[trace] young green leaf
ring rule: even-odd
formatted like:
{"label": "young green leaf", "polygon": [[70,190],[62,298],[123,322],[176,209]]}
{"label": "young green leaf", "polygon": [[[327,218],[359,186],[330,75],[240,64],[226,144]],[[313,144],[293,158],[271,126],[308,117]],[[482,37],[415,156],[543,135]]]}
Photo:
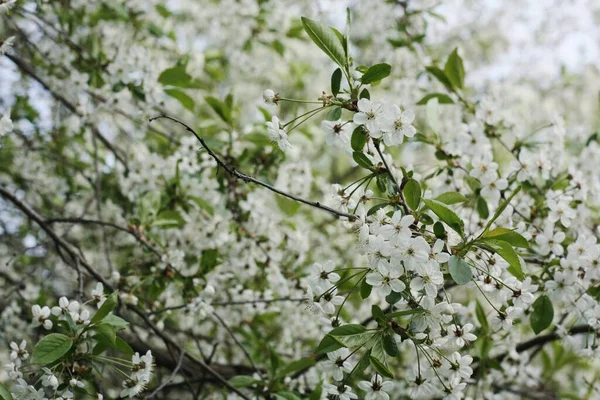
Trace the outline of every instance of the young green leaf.
{"label": "young green leaf", "polygon": [[55,362],[69,351],[73,344],[73,340],[70,338],[64,335],[56,333],[52,333],[42,338],[34,347],[32,355],[32,363],[37,364],[47,364]]}
{"label": "young green leaf", "polygon": [[454,104],[454,102],[452,98],[445,94],[441,93],[432,93],[426,95],[415,104],[420,105],[426,105],[429,100],[433,98],[437,98],[440,105],[441,104]]}
{"label": "young green leaf", "polygon": [[482,234],[483,236],[487,232],[493,223],[502,213],[510,203],[515,196],[520,192],[522,186],[518,186],[509,197],[502,202],[496,211],[493,216],[488,222],[486,225]]}
{"label": "young green leaf", "polygon": [[370,99],[370,92],[365,88],[360,92],[359,99],[360,99],[367,98],[365,99]]}
{"label": "young green leaf", "polygon": [[359,127],[355,128],[352,134],[351,141],[351,146],[353,150],[358,152],[362,152],[363,149],[367,139],[367,135],[362,126],[357,126]]}
{"label": "young green leaf", "polygon": [[[438,67],[436,66],[428,66],[427,68],[426,66],[426,71],[432,75],[445,86],[448,90],[452,90],[452,84],[448,77],[446,76],[445,72]],[[429,98],[427,102],[430,100]]]}
{"label": "young green leaf", "polygon": [[8,391],[4,385],[0,383],[0,400],[13,400],[13,398],[11,392]]}
{"label": "young green leaf", "polygon": [[524,275],[522,269],[520,260],[517,254],[512,246],[508,242],[501,240],[484,238],[480,241],[490,247],[499,255],[506,261],[509,263],[509,268],[506,270],[522,281],[524,279]]}
{"label": "young green leaf", "polygon": [[483,236],[484,240],[486,238],[500,240],[505,241],[512,245],[516,247],[526,248],[530,246],[528,242],[522,235],[515,231],[510,229],[504,228],[499,227],[485,233]]}
{"label": "young green leaf", "polygon": [[448,58],[444,68],[444,72],[446,76],[453,86],[453,87],[457,88],[462,89],[464,85],[464,81],[465,73],[462,58],[458,54],[456,47]]}
{"label": "young green leaf", "polygon": [[106,323],[102,323],[92,328],[95,332],[94,338],[99,342],[105,342],[111,347],[115,347],[116,335],[116,331],[114,327]]}
{"label": "young green leaf", "polygon": [[210,96],[205,96],[205,100],[209,105],[221,119],[225,122],[230,125],[232,124],[232,117],[230,108],[225,103],[214,97]]}
{"label": "young green leaf", "polygon": [[129,322],[113,314],[110,314],[103,318],[102,322],[108,324],[112,326],[117,330],[121,330],[126,328],[129,326]]}
{"label": "young green leaf", "polygon": [[187,87],[190,83],[192,81],[192,77],[187,73],[184,65],[178,65],[176,66],[165,70],[158,76],[158,82],[166,86]]}
{"label": "young green leaf", "polygon": [[449,267],[449,271],[451,276],[456,283],[460,285],[465,284],[470,282],[472,278],[472,274],[470,265],[465,261],[461,258],[453,255],[450,258],[448,263]]}
{"label": "young green leaf", "polygon": [[530,319],[530,323],[533,330],[536,335],[545,329],[549,327],[553,320],[554,316],[554,312],[552,303],[550,299],[546,295],[542,295],[533,303],[532,308],[533,310]]}
{"label": "young green leaf", "polygon": [[406,200],[407,205],[413,210],[417,209],[420,203],[421,197],[421,188],[419,182],[413,179],[409,179],[404,186],[403,191],[404,196]]}
{"label": "young green leaf", "polygon": [[301,17],[302,23],[305,30],[313,42],[335,62],[342,68],[346,66],[346,54],[342,44],[336,34],[332,29],[306,17]]}
{"label": "young green leaf", "polygon": [[366,331],[368,332],[354,334],[350,335],[338,335],[328,334],[334,339],[345,347],[349,348],[353,348],[361,346],[368,342],[374,337],[375,333],[372,331]]}
{"label": "young green leaf", "polygon": [[433,230],[436,237],[437,238],[441,239],[445,239],[447,236],[445,229],[442,223],[438,221],[434,223]]}
{"label": "young green leaf", "polygon": [[372,161],[363,153],[359,151],[354,151],[353,154],[353,158],[356,163],[363,168],[368,169],[372,169],[373,165]]}
{"label": "young green leaf", "polygon": [[280,370],[277,377],[284,377],[292,374],[298,371],[303,370],[312,366],[316,364],[316,359],[313,357],[305,357],[307,358],[302,358],[298,360],[293,361]]}
{"label": "young green leaf", "polygon": [[337,68],[333,73],[331,79],[331,88],[333,96],[336,97],[339,93],[341,85],[342,73],[341,69]]}
{"label": "young green leaf", "polygon": [[174,89],[165,89],[165,93],[179,101],[182,106],[191,111],[194,112],[195,106],[195,102],[192,97],[191,97],[184,92],[180,90]]}
{"label": "young green leaf", "polygon": [[458,216],[458,215],[444,204],[436,200],[428,199],[423,199],[426,205],[444,222],[454,230],[462,236],[464,235],[464,223]]}
{"label": "young green leaf", "polygon": [[339,120],[342,114],[342,110],[340,106],[334,106],[328,113],[326,119],[330,121],[335,121]]}
{"label": "young green leaf", "polygon": [[489,323],[486,316],[485,312],[480,302],[478,300],[476,303],[476,308],[475,310],[477,319],[481,326],[483,331],[486,332],[489,330]]}
{"label": "young green leaf", "polygon": [[476,208],[478,213],[481,218],[487,219],[489,216],[489,209],[486,200],[482,197],[480,195],[477,199]]}
{"label": "young green leaf", "polygon": [[393,378],[393,375],[386,360],[386,353],[384,347],[382,338],[378,339],[371,349],[371,353],[370,360],[372,365],[377,372],[383,376],[390,378]]}
{"label": "young green leaf", "polygon": [[367,212],[367,216],[373,215],[375,213],[380,209],[387,207],[390,204],[386,203],[379,203],[381,204],[377,204],[369,209]]}
{"label": "young green leaf", "polygon": [[369,297],[372,291],[372,286],[367,283],[364,279],[361,283],[359,291],[360,291],[360,295],[362,299],[365,299]]}
{"label": "young green leaf", "polygon": [[456,192],[445,192],[436,197],[435,200],[436,200],[445,204],[450,205],[465,202],[468,200],[465,196],[460,193]]}
{"label": "young green leaf", "polygon": [[282,196],[275,196],[276,202],[281,211],[283,211],[286,215],[291,216],[295,215],[299,211],[301,204],[298,202]]}
{"label": "young green leaf", "polygon": [[385,78],[390,75],[391,71],[391,65],[384,63],[380,63],[382,64],[377,64],[372,66],[365,72],[361,78],[361,84],[368,84],[379,81]]}
{"label": "young green leaf", "polygon": [[385,351],[389,356],[394,357],[395,357],[400,353],[395,339],[393,335],[385,335],[383,338],[383,346]]}
{"label": "young green leaf", "polygon": [[105,317],[116,307],[118,300],[118,292],[116,291],[109,295],[102,305],[91,319],[91,323],[94,324],[99,322]]}
{"label": "young green leaf", "polygon": [[343,346],[343,345],[328,334],[323,338],[317,347],[315,351],[318,354],[325,354],[339,349],[345,346]]}
{"label": "young green leaf", "polygon": [[250,376],[240,375],[239,376],[235,376],[231,378],[228,382],[233,386],[237,388],[242,388],[251,386],[260,383],[261,381],[254,378]]}
{"label": "young green leaf", "polygon": [[386,314],[387,318],[393,318],[410,315],[423,313],[425,310],[421,308],[415,308],[413,309],[408,309],[404,310],[396,311]]}

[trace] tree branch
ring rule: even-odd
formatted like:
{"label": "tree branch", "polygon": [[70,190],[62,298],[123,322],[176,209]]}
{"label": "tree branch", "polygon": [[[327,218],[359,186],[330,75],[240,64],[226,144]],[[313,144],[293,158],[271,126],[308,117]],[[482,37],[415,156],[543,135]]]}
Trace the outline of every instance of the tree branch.
{"label": "tree branch", "polygon": [[227,164],[215,153],[210,149],[206,143],[193,129],[183,122],[175,118],[162,114],[149,120],[149,122],[162,118],[168,119],[177,123],[184,127],[196,137],[202,146],[217,163],[221,167],[232,176],[245,182],[251,182],[263,187],[275,193],[310,206],[326,211],[339,217],[344,217],[351,221],[358,219],[355,215],[336,210],[327,206],[323,205],[319,202],[310,201],[283,191],[272,186],[253,177],[238,171],[233,167]]}

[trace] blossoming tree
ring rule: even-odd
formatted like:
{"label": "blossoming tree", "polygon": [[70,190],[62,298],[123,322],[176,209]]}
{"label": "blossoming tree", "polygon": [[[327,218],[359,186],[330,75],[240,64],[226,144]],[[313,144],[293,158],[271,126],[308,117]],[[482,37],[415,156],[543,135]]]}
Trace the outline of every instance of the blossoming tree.
{"label": "blossoming tree", "polygon": [[[0,339],[0,399],[204,398],[261,399],[499,399],[600,398],[600,288],[599,111],[600,70],[584,55],[576,66],[561,64],[554,50],[576,46],[562,38],[587,37],[598,23],[599,4],[584,1],[556,12],[554,0],[546,0],[544,24],[527,17],[528,7],[499,9],[470,0],[334,2],[238,0],[212,1],[54,1],[0,0]],[[519,36],[517,14],[537,33]],[[565,31],[558,37],[550,33],[558,26]]]}

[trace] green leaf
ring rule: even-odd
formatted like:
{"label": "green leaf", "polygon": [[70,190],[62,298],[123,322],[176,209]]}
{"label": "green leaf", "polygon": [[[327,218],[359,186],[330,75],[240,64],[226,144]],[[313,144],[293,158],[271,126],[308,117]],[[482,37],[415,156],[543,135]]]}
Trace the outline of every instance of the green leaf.
{"label": "green leaf", "polygon": [[185,221],[179,212],[172,210],[167,210],[160,212],[152,224],[153,227],[158,227],[162,229],[177,228],[182,227],[185,223]]}
{"label": "green leaf", "polygon": [[[447,89],[452,90],[452,84],[448,77],[446,76],[445,72],[438,67],[436,66],[428,66],[427,68],[426,66],[426,71],[430,73],[432,75],[446,87]],[[428,101],[430,100],[429,98]]]}
{"label": "green leaf", "polygon": [[439,218],[454,230],[462,236],[464,235],[464,223],[458,216],[458,215],[444,204],[436,200],[428,199],[422,199],[425,203]]}
{"label": "green leaf", "polygon": [[533,311],[530,317],[530,323],[533,330],[536,335],[545,329],[549,327],[553,320],[554,316],[554,312],[552,303],[550,299],[546,295],[542,295],[533,303],[532,307]]}
{"label": "green leaf", "polygon": [[370,354],[371,352],[369,348],[362,356],[354,369],[351,373],[351,376],[360,376],[369,365],[370,361]]}
{"label": "green leaf", "polygon": [[389,334],[391,335],[385,335],[383,338],[383,346],[385,351],[388,355],[392,357],[396,357],[399,353],[399,349],[398,349],[396,341],[393,335]]}
{"label": "green leaf", "polygon": [[374,166],[373,165],[372,161],[363,153],[359,151],[354,151],[353,154],[353,158],[356,163],[360,166],[366,169],[370,169]]}
{"label": "green leaf", "polygon": [[436,197],[435,200],[450,205],[465,202],[468,200],[465,196],[460,193],[456,192],[445,192]]}
{"label": "green leaf", "polygon": [[372,286],[367,283],[366,280],[362,280],[359,291],[360,291],[360,295],[362,299],[365,299],[369,297],[372,291]]}
{"label": "green leaf", "polygon": [[464,85],[465,72],[462,58],[458,54],[457,48],[455,48],[448,58],[444,68],[444,72],[447,77],[454,87],[462,89]]}
{"label": "green leaf", "polygon": [[407,204],[412,210],[416,210],[420,204],[421,196],[421,188],[419,182],[413,179],[409,179],[404,186],[403,191],[404,196]]}
{"label": "green leaf", "polygon": [[358,127],[354,129],[351,139],[351,146],[353,150],[361,153],[367,140],[367,135],[362,126],[358,126]]}
{"label": "green leaf", "polygon": [[118,300],[118,293],[119,292],[115,291],[109,295],[102,305],[98,310],[91,320],[91,324],[95,324],[101,321],[105,317],[112,311],[113,311],[117,304]]}
{"label": "green leaf", "polygon": [[346,54],[342,44],[336,34],[332,29],[306,17],[302,17],[301,19],[304,28],[308,35],[317,46],[335,62],[342,68],[346,66]]}
{"label": "green leaf", "polygon": [[375,333],[372,331],[367,331],[369,332],[355,334],[351,335],[344,335],[342,336],[329,334],[329,336],[333,337],[334,339],[345,347],[349,348],[353,348],[361,346],[368,342],[374,337]]}
{"label": "green leaf", "polygon": [[401,293],[393,291],[388,295],[387,295],[385,299],[388,304],[395,304],[403,298],[403,297],[402,293]]}
{"label": "green leaf", "polygon": [[484,310],[480,302],[477,299],[476,304],[476,316],[484,332],[487,332],[489,329],[489,324]]}
{"label": "green leaf", "polygon": [[12,394],[8,391],[4,385],[0,383],[0,400],[13,400]]}
{"label": "green leaf", "polygon": [[194,112],[195,106],[195,101],[188,95],[184,92],[180,90],[174,89],[165,89],[165,93],[174,98],[180,102],[182,106],[191,111]]}
{"label": "green leaf", "polygon": [[316,363],[316,359],[313,357],[306,357],[292,362],[288,364],[282,369],[280,371],[278,375],[281,378],[287,376],[296,372],[302,370],[312,367]]}
{"label": "green leaf", "polygon": [[326,119],[330,121],[336,121],[340,119],[342,114],[342,110],[340,106],[334,106],[328,113]]}
{"label": "green leaf", "polygon": [[283,211],[286,215],[291,216],[296,215],[299,210],[301,205],[302,204],[298,202],[286,197],[278,195],[275,195],[275,199],[277,204],[281,211]]}
{"label": "green leaf", "polygon": [[434,223],[433,230],[436,237],[437,238],[441,239],[445,239],[447,235],[444,227],[442,223],[438,221]]}
{"label": "green leaf", "polygon": [[121,338],[122,337],[117,336],[115,342],[115,348],[120,351],[126,355],[130,357],[134,354],[133,350],[127,342]]}
{"label": "green leaf", "polygon": [[390,75],[391,71],[391,65],[384,63],[380,63],[382,64],[377,64],[372,66],[365,72],[361,78],[361,84],[368,84],[379,81],[385,78]]}
{"label": "green leaf", "polygon": [[472,273],[470,265],[465,261],[461,258],[454,255],[450,257],[448,264],[449,264],[449,271],[451,276],[456,283],[460,285],[465,284],[470,282],[472,278]]}
{"label": "green leaf", "polygon": [[341,344],[331,336],[328,333],[321,341],[317,347],[318,348],[314,351],[318,354],[323,354],[331,352],[339,349],[343,347],[343,345]]}
{"label": "green leaf", "polygon": [[509,267],[506,270],[521,281],[525,278],[522,270],[520,259],[512,246],[508,242],[501,240],[483,238],[481,241],[490,247],[499,255],[506,261],[509,263]]}
{"label": "green leaf", "polygon": [[365,88],[360,92],[359,97],[359,99],[364,99],[362,98],[370,99],[370,92]]}
{"label": "green leaf", "polygon": [[507,228],[503,228],[499,227],[501,228],[496,228],[484,234],[482,238],[487,238],[500,240],[505,241],[512,245],[516,247],[526,248],[530,247],[528,241],[522,235],[515,231]]}
{"label": "green leaf", "polygon": [[371,307],[371,311],[373,318],[378,319],[385,319],[385,316],[382,309],[377,305],[372,305]]}
{"label": "green leaf", "polygon": [[331,79],[331,88],[333,96],[336,97],[339,93],[341,85],[342,73],[341,69],[337,68],[333,73]]}
{"label": "green leaf", "polygon": [[441,93],[432,93],[426,95],[420,100],[415,104],[420,105],[426,105],[429,100],[433,98],[437,98],[440,105],[441,104],[454,104],[454,102],[452,98],[445,94]]}
{"label": "green leaf", "polygon": [[376,371],[383,376],[390,378],[393,378],[393,375],[390,370],[387,362],[384,348],[382,339],[379,339],[374,345],[371,349],[371,354],[370,359],[371,363]]}
{"label": "green leaf", "polygon": [[192,77],[187,73],[184,65],[179,65],[165,70],[159,75],[158,82],[166,86],[188,87],[192,81]]}
{"label": "green leaf", "polygon": [[342,345],[349,348],[356,347],[360,346],[368,342],[374,335],[373,331],[367,331],[362,325],[352,324],[349,324],[336,328],[329,332],[328,336],[332,337],[336,341]]}
{"label": "green leaf", "polygon": [[493,223],[502,213],[510,203],[515,196],[520,192],[522,186],[518,186],[508,198],[503,201],[496,211],[493,216],[488,222],[483,232],[484,235],[489,229]]}
{"label": "green leaf", "polygon": [[70,338],[64,335],[56,333],[52,333],[42,338],[34,347],[32,355],[32,363],[37,364],[47,364],[55,362],[68,352],[73,344],[73,340]]}
{"label": "green leaf", "polygon": [[231,378],[228,382],[233,386],[237,388],[242,388],[252,386],[252,385],[260,383],[261,381],[256,379],[250,376],[240,375],[239,376],[235,376]]}
{"label": "green leaf", "polygon": [[477,211],[480,217],[486,219],[489,217],[489,209],[486,200],[482,197],[481,196],[477,198],[477,202],[476,205]]}
{"label": "green leaf", "polygon": [[339,336],[343,336],[352,335],[365,332],[367,331],[367,329],[361,325],[355,324],[348,324],[335,328],[327,334]]}
{"label": "green leaf", "polygon": [[377,175],[376,178],[376,183],[378,188],[380,192],[385,193],[387,192],[387,182],[388,178],[387,175]]}
{"label": "green leaf", "polygon": [[202,251],[200,264],[202,272],[205,274],[213,270],[219,263],[218,258],[219,254],[218,249],[206,249]]}
{"label": "green leaf", "polygon": [[115,328],[108,324],[102,323],[103,324],[96,325],[93,329],[96,333],[94,337],[98,342],[106,342],[110,347],[114,347],[116,343],[115,344],[116,338],[116,332]]}
{"label": "green leaf", "polygon": [[389,318],[395,318],[403,316],[407,316],[410,315],[423,313],[425,310],[421,308],[413,308],[415,309],[410,309],[395,311],[387,314],[386,316]]}
{"label": "green leaf", "polygon": [[129,326],[129,322],[113,314],[110,314],[105,317],[102,321],[102,322],[110,325],[114,327],[115,329],[120,330],[127,328]]}
{"label": "green leaf", "polygon": [[232,124],[232,117],[230,108],[225,103],[214,97],[210,96],[205,96],[205,100],[209,105],[220,117],[223,121],[230,125]]}
{"label": "green leaf", "polygon": [[389,205],[387,204],[389,203],[379,203],[381,204],[377,204],[369,209],[367,213],[367,216],[369,216],[375,213],[380,209],[384,208]]}
{"label": "green leaf", "polygon": [[300,397],[297,393],[285,390],[284,391],[280,391],[274,394],[275,396],[275,400],[303,400],[303,397]]}

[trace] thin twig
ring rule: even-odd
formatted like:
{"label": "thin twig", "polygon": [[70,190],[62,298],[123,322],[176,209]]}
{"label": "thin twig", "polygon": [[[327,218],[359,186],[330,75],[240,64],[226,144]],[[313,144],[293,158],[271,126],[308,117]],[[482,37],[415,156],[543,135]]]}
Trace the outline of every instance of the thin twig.
{"label": "thin twig", "polygon": [[177,374],[183,363],[186,353],[185,351],[181,351],[179,357],[178,362],[170,377],[153,391],[151,394],[146,397],[146,399],[150,399],[153,398],[173,380]]}
{"label": "thin twig", "polygon": [[242,344],[237,338],[234,333],[231,329],[226,323],[218,314],[213,312],[213,314],[216,318],[226,330],[236,344],[242,351],[252,367],[258,374],[258,375],[262,377],[261,371],[258,368],[252,359],[252,358],[248,352]]}
{"label": "thin twig", "polygon": [[272,186],[253,177],[236,170],[235,168],[227,164],[209,148],[205,141],[189,126],[185,123],[175,118],[162,114],[149,120],[149,122],[162,118],[165,118],[175,122],[183,126],[196,137],[202,146],[217,163],[221,167],[232,176],[245,182],[251,182],[261,186],[275,193],[310,206],[326,211],[339,217],[344,217],[351,221],[358,219],[355,215],[336,210],[327,206],[323,205],[319,202],[310,201],[283,191]]}

